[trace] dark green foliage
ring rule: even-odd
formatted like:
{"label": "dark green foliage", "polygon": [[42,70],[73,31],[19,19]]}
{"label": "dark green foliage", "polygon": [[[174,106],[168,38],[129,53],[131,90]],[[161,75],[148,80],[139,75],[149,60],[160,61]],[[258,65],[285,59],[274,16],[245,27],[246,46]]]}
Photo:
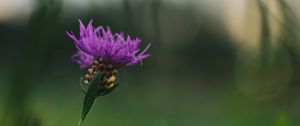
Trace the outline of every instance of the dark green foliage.
{"label": "dark green foliage", "polygon": [[81,119],[79,123],[80,123],[81,126],[91,108],[94,103],[94,102],[98,95],[98,90],[99,84],[100,84],[103,77],[101,72],[99,72],[92,78],[94,79],[90,82],[90,86],[87,91],[84,99],[82,112]]}
{"label": "dark green foliage", "polygon": [[103,96],[109,93],[115,89],[115,88],[119,86],[119,84],[116,84],[112,87],[108,89],[104,87],[103,82],[104,74],[100,71],[96,73],[96,74],[93,78],[89,85],[91,85],[88,88],[81,83],[81,85],[85,93],[85,97],[84,99],[82,112],[80,122],[79,120],[79,125],[82,125],[86,117],[93,105],[95,101],[98,96]]}

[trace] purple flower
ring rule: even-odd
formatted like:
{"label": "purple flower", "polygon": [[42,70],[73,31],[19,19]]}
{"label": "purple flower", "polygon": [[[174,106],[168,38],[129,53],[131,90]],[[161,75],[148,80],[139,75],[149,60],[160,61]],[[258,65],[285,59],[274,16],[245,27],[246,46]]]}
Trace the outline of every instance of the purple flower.
{"label": "purple flower", "polygon": [[141,40],[137,38],[132,39],[130,36],[125,36],[121,33],[112,33],[109,27],[105,28],[101,26],[97,27],[93,27],[92,23],[92,19],[87,26],[86,28],[83,23],[79,19],[80,27],[80,35],[78,39],[72,32],[67,32],[68,36],[72,39],[78,50],[73,56],[73,60],[79,64],[82,69],[91,65],[95,62],[95,60],[101,62],[105,64],[109,64],[116,68],[125,67],[123,66],[133,65],[143,61],[142,60],[150,55],[146,53],[150,46],[149,43],[144,50],[140,52],[139,45]]}

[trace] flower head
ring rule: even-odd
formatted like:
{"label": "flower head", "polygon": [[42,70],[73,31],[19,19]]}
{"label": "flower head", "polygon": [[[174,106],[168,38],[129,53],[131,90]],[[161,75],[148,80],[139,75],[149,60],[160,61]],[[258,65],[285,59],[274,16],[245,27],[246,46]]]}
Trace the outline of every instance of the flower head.
{"label": "flower head", "polygon": [[149,43],[144,50],[140,52],[139,45],[141,40],[137,38],[132,39],[130,36],[125,36],[121,33],[112,33],[109,27],[104,28],[103,26],[95,27],[92,24],[92,19],[86,27],[85,27],[83,23],[79,20],[80,26],[80,35],[78,39],[72,32],[67,32],[68,36],[72,39],[78,50],[73,56],[73,60],[79,64],[82,69],[91,65],[92,65],[95,60],[99,61],[105,64],[109,64],[116,68],[122,67],[135,64],[141,62],[145,58],[150,55],[146,53],[150,46]]}

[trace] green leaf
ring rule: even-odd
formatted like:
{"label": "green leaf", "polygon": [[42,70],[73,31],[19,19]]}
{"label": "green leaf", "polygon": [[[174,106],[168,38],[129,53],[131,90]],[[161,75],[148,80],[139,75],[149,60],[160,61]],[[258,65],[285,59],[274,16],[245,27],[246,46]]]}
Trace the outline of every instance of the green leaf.
{"label": "green leaf", "polygon": [[95,75],[90,83],[90,86],[87,91],[84,99],[82,112],[80,121],[79,122],[79,126],[81,126],[85,119],[87,115],[94,103],[96,98],[97,98],[98,94],[97,96],[98,92],[97,94],[98,87],[102,81],[102,74],[101,72],[97,72],[97,74]]}

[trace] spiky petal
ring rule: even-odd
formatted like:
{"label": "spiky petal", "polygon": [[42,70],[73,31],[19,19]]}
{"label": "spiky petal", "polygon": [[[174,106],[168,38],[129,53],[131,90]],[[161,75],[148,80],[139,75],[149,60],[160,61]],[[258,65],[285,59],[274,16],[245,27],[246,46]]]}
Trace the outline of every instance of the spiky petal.
{"label": "spiky petal", "polygon": [[151,44],[148,44],[144,50],[140,52],[139,45],[141,41],[138,37],[133,39],[129,36],[125,36],[121,33],[112,33],[109,27],[105,28],[101,26],[95,28],[92,24],[92,19],[85,28],[83,23],[79,20],[80,26],[80,35],[78,39],[72,32],[67,32],[68,35],[72,40],[78,49],[78,52],[73,55],[73,60],[79,64],[83,68],[91,65],[94,60],[100,60],[105,63],[110,64],[117,68],[136,64],[140,62],[144,59],[150,55],[146,53],[149,48]]}

